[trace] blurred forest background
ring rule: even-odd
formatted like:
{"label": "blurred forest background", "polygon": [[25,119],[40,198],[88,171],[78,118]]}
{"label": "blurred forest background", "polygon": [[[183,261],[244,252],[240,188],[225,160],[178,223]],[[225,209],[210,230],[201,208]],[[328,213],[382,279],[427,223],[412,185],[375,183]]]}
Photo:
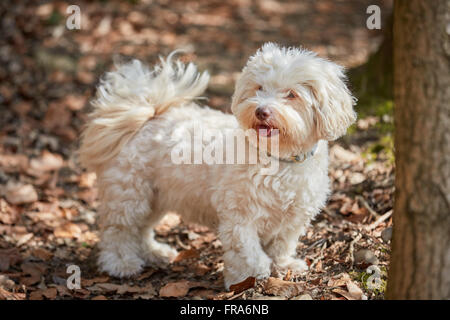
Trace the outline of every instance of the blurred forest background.
{"label": "blurred forest background", "polygon": [[[392,94],[392,63],[381,51],[389,52],[392,0],[304,0],[300,1],[248,0],[167,0],[39,1],[0,1],[0,248],[0,299],[133,299],[188,298],[207,299],[381,299],[384,295],[387,266],[389,262],[394,184]],[[184,224],[175,214],[168,215],[157,230],[158,240],[170,243],[181,252],[176,262],[166,269],[148,268],[136,279],[114,279],[98,272],[95,265],[97,234],[95,219],[96,198],[95,175],[79,168],[75,154],[81,129],[100,76],[112,68],[114,59],[138,58],[150,64],[157,62],[158,57],[181,47],[188,51],[180,57],[186,61],[193,61],[212,75],[207,94],[209,106],[228,112],[236,78],[249,56],[267,40],[288,46],[303,46],[347,67],[350,78],[350,88],[360,100],[356,108],[359,118],[346,137],[332,144],[330,149],[333,192],[327,207],[318,217],[306,235],[299,240],[298,252],[309,264],[311,272],[303,276],[286,275],[281,279],[275,275],[269,281],[246,284],[232,292],[223,292],[221,245],[213,232],[201,226]],[[374,3],[381,8],[382,30],[368,30],[366,8]],[[68,290],[66,267],[73,264],[80,266],[82,273],[81,290]],[[67,6],[77,4],[81,10],[81,30],[66,29]],[[375,266],[379,276],[375,282],[370,277],[369,266]]]}

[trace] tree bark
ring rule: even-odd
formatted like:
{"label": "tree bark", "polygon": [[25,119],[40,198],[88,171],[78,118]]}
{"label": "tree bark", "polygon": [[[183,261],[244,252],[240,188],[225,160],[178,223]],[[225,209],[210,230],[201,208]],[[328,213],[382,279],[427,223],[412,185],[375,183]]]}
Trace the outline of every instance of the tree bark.
{"label": "tree bark", "polygon": [[450,0],[396,0],[394,10],[394,81],[396,170],[393,244],[386,296],[387,299],[450,299],[450,145],[449,141],[450,133],[450,50],[449,31]]}

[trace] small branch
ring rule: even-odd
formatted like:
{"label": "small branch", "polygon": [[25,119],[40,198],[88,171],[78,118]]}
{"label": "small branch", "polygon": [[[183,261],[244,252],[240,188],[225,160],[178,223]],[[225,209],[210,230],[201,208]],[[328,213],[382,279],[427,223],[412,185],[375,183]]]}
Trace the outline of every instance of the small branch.
{"label": "small branch", "polygon": [[376,221],[369,225],[365,227],[366,232],[367,231],[370,231],[374,229],[383,222],[390,218],[392,215],[393,211],[392,209],[390,210],[378,218]]}
{"label": "small branch", "polygon": [[177,233],[175,237],[176,239],[176,243],[182,248],[186,250],[189,250],[190,248],[190,246],[185,245],[181,240],[178,234]]}
{"label": "small branch", "polygon": [[319,260],[323,259],[323,252],[327,247],[327,242],[325,241],[322,245],[318,256],[312,261],[309,267],[311,269],[317,264]]}
{"label": "small branch", "polygon": [[354,261],[354,247],[355,243],[359,241],[362,237],[362,235],[360,232],[350,243],[349,247],[349,251],[351,266],[353,269]]}
{"label": "small branch", "polygon": [[374,218],[374,219],[378,219],[380,216],[377,212],[372,209],[367,202],[362,196],[356,196],[356,200],[360,202],[369,212]]}
{"label": "small branch", "polygon": [[244,296],[245,291],[244,289],[244,291],[229,298],[228,300],[234,300],[242,296],[243,294]]}

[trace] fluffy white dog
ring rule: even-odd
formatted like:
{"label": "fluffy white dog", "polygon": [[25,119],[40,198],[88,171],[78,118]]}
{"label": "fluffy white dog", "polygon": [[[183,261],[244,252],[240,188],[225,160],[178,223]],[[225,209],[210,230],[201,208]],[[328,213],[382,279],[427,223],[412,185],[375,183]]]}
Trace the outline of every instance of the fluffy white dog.
{"label": "fluffy white dog", "polygon": [[[295,272],[305,271],[308,265],[296,256],[297,242],[313,218],[325,204],[329,191],[327,142],[343,135],[356,118],[353,108],[355,100],[346,86],[343,68],[304,49],[280,47],[268,42],[250,58],[237,82],[232,101],[232,116],[191,102],[205,91],[209,78],[207,72],[200,74],[192,63],[185,65],[179,61],[173,62],[171,55],[152,71],[135,60],[130,63],[119,66],[117,71],[106,74],[99,87],[90,121],[83,132],[80,159],[83,166],[97,173],[100,203],[98,211],[101,233],[99,267],[113,276],[123,277],[138,274],[146,263],[170,262],[177,254],[176,250],[155,240],[153,228],[167,211],[177,211],[185,220],[203,224],[217,231],[224,250],[224,280],[226,288],[251,276],[261,278],[269,276],[272,268],[289,269]],[[280,152],[275,156],[263,151],[245,139],[246,144],[263,153],[263,157],[276,158],[279,163],[278,171],[271,175],[260,175],[260,169],[268,163],[223,165],[215,164],[174,164],[171,155],[175,145],[187,143],[186,136],[193,136],[195,126],[227,132],[240,129],[259,129],[259,137],[269,144],[277,137]]]}

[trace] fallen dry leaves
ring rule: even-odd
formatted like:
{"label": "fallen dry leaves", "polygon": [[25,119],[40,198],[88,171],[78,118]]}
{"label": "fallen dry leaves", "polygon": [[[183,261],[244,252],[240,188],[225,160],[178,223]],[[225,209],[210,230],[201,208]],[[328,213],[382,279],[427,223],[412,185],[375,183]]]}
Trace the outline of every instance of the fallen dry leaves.
{"label": "fallen dry leaves", "polygon": [[187,249],[189,250],[184,250],[180,252],[174,260],[174,262],[177,262],[188,259],[197,258],[200,256],[198,250],[194,249]]}
{"label": "fallen dry leaves", "polygon": [[181,280],[183,281],[173,282],[169,283],[165,285],[160,289],[159,294],[160,297],[173,297],[178,298],[186,296],[190,288],[190,282],[186,280]]}
{"label": "fallen dry leaves", "polygon": [[345,287],[347,290],[340,288],[336,288],[331,291],[338,294],[344,297],[348,300],[367,300],[367,296],[363,292],[350,278],[347,274],[343,274],[340,279],[332,280],[328,281],[328,286],[333,287]]}
{"label": "fallen dry leaves", "polygon": [[7,201],[12,204],[19,205],[23,204],[32,203],[38,200],[38,195],[34,187],[30,184],[13,183],[9,183],[6,185],[5,196]]}
{"label": "fallen dry leaves", "polygon": [[248,278],[239,283],[231,285],[230,287],[230,291],[232,291],[236,294],[240,293],[246,290],[255,286],[256,281],[255,277],[248,277]]}
{"label": "fallen dry leaves", "polygon": [[304,290],[303,284],[283,280],[272,277],[269,277],[264,286],[264,290],[266,294],[277,296],[282,296],[287,298],[291,298],[300,295]]}
{"label": "fallen dry leaves", "polygon": [[9,249],[0,249],[0,271],[4,271],[8,270],[11,266],[13,266],[22,260],[22,258],[18,249],[16,248],[11,248]]}

